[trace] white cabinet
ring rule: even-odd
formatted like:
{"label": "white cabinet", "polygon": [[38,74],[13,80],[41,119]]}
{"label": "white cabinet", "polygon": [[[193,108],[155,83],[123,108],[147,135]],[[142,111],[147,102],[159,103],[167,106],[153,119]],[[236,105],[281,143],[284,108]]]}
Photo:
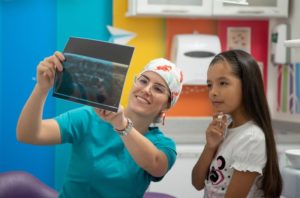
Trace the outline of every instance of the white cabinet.
{"label": "white cabinet", "polygon": [[150,192],[159,192],[171,195],[180,198],[199,198],[204,196],[204,190],[198,191],[193,187],[192,182],[191,176],[192,170],[198,159],[204,147],[203,145],[177,145],[177,160],[172,168],[163,179],[159,182],[151,182],[149,189]]}
{"label": "white cabinet", "polygon": [[213,3],[213,15],[216,16],[228,16],[233,17],[231,16],[240,17],[257,17],[261,18],[266,17],[288,17],[288,0],[247,0],[248,4],[249,5],[242,5],[231,3],[226,3],[226,1],[222,0],[214,0]]}
{"label": "white cabinet", "polygon": [[127,16],[174,16],[189,17],[212,16],[212,0],[128,0],[128,9]]}
{"label": "white cabinet", "polygon": [[248,2],[248,5],[241,5],[234,3],[228,3],[229,1],[234,2],[240,0],[128,0],[128,9],[127,16],[149,16],[172,17],[191,17],[195,18],[206,17],[210,17],[214,18],[221,17],[229,17],[233,18],[238,17],[256,18],[277,17],[288,17],[288,4],[289,0],[243,0],[244,2]]}

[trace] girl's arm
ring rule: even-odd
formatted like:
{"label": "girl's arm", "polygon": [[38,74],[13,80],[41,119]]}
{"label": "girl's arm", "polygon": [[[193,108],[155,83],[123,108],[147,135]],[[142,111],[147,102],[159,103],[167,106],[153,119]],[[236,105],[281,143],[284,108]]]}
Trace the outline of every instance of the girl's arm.
{"label": "girl's arm", "polygon": [[210,165],[214,157],[216,151],[217,150],[213,148],[209,148],[206,144],[205,147],[200,157],[194,167],[192,171],[192,183],[194,187],[198,190],[202,190],[204,187],[205,183],[204,183],[208,173]]}
{"label": "girl's arm", "polygon": [[252,172],[246,171],[248,172],[234,170],[234,172],[231,180],[226,193],[225,197],[228,198],[240,198],[247,197],[248,194],[255,180],[255,178],[260,174],[256,172]]}
{"label": "girl's arm", "polygon": [[224,137],[224,133],[226,129],[227,117],[222,115],[220,118],[220,114],[216,114],[213,116],[213,120],[208,127],[206,131],[206,142],[207,142],[203,151],[199,159],[195,165],[192,171],[192,183],[194,187],[198,190],[200,190],[204,188],[205,183],[204,183],[210,167],[210,165],[213,159],[218,148]]}

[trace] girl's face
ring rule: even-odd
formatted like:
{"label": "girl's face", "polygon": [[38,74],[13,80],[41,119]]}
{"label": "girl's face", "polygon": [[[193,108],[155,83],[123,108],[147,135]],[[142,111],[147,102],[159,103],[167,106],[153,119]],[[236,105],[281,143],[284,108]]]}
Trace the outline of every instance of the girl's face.
{"label": "girl's face", "polygon": [[213,107],[216,112],[221,112],[225,113],[230,114],[234,117],[242,113],[242,88],[241,81],[238,77],[234,75],[231,67],[226,61],[220,61],[209,67],[207,75],[207,82],[209,94],[209,99],[211,100]]}
{"label": "girl's face", "polygon": [[146,116],[153,120],[156,117],[164,110],[168,108],[168,104],[170,95],[168,87],[166,83],[162,77],[156,73],[151,71],[148,71],[136,77],[134,84],[129,96],[128,108],[129,108],[136,113],[142,116]]}

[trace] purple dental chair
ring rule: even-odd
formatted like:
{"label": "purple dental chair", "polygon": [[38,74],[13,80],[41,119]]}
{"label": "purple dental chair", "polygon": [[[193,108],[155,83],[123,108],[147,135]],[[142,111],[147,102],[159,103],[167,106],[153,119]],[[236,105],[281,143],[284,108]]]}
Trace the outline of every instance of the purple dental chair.
{"label": "purple dental chair", "polygon": [[155,192],[146,192],[143,197],[144,198],[176,198],[176,197],[163,193]]}
{"label": "purple dental chair", "polygon": [[[30,174],[20,171],[14,171],[10,172],[0,173],[0,198],[56,198],[58,197],[58,193],[54,190],[41,182],[36,178]],[[153,192],[146,192],[143,197],[144,198],[175,198],[175,197],[163,193]]]}
{"label": "purple dental chair", "polygon": [[46,185],[40,182],[38,179],[31,175],[27,173],[20,171],[14,171],[10,172],[0,173],[0,198],[55,198],[59,197],[57,192]]}

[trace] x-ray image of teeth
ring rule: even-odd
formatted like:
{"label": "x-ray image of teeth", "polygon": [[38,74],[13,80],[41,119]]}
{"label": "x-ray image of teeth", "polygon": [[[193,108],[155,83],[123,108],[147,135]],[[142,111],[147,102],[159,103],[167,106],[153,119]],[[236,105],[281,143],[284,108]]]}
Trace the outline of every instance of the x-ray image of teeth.
{"label": "x-ray image of teeth", "polygon": [[63,63],[63,72],[56,72],[53,96],[64,99],[112,111],[117,111],[118,109],[129,65],[83,55],[69,52],[64,52],[65,60]]}

